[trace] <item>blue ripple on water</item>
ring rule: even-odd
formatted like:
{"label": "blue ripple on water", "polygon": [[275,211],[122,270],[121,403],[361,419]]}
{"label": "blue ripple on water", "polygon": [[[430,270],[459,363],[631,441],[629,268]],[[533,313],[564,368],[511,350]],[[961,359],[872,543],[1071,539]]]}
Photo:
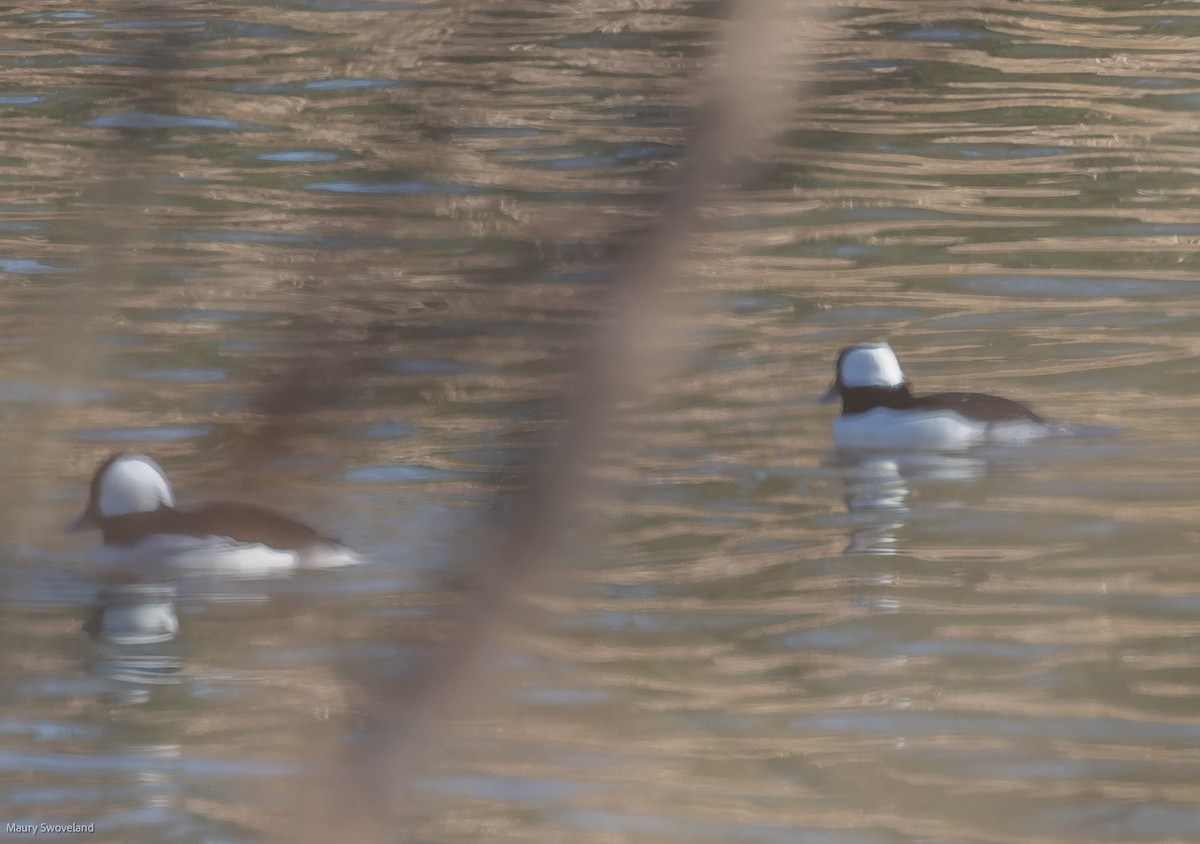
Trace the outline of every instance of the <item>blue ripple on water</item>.
{"label": "blue ripple on water", "polygon": [[164,425],[130,428],[104,428],[82,429],[76,431],[71,435],[76,441],[104,443],[162,442],[191,439],[207,435],[212,427],[208,425]]}
{"label": "blue ripple on water", "polygon": [[1070,149],[1060,146],[1043,146],[1004,144],[931,144],[921,146],[880,143],[875,146],[879,152],[919,155],[935,155],[990,160],[1013,160],[1061,156],[1069,153]]}
{"label": "blue ripple on water", "polygon": [[395,239],[384,237],[339,237],[305,234],[253,231],[187,231],[174,234],[173,239],[182,242],[247,243],[293,245],[326,248],[359,248],[392,247],[400,244]]}
{"label": "blue ripple on water", "polygon": [[421,787],[487,799],[526,803],[540,803],[547,800],[568,798],[590,793],[595,790],[594,785],[555,779],[496,776],[456,776],[426,779]]}
{"label": "blue ripple on water", "polygon": [[304,83],[303,88],[313,90],[347,90],[369,88],[408,87],[414,84],[412,81],[380,78],[335,78]]}
{"label": "blue ripple on water", "polygon": [[59,721],[7,717],[0,720],[0,734],[12,736],[28,736],[40,741],[57,741],[100,738],[104,735],[104,731],[96,726]]}
{"label": "blue ripple on water", "polygon": [[386,367],[392,372],[429,375],[436,374],[461,374],[485,372],[486,368],[479,365],[450,360],[418,359],[411,358],[394,361]]}
{"label": "blue ripple on water", "polygon": [[1198,292],[1193,285],[1153,279],[1109,277],[1017,276],[976,276],[961,280],[960,286],[968,290],[1019,295],[1053,295],[1087,297],[1102,296],[1178,296]]}
{"label": "blue ripple on water", "polygon": [[252,777],[275,778],[293,775],[299,771],[299,766],[294,764],[246,759],[226,759],[195,757],[182,758],[175,755],[156,755],[132,753],[117,753],[93,755],[61,752],[46,752],[0,751],[0,771],[30,771],[69,774],[104,772],[120,772],[141,773],[151,771],[172,771],[190,775],[215,778],[234,777]]}
{"label": "blue ripple on water", "polygon": [[337,78],[300,82],[239,84],[232,86],[231,90],[237,93],[264,94],[288,94],[314,90],[321,91],[335,91],[383,88],[399,88],[416,87],[420,83],[409,79],[364,78]]}
{"label": "blue ripple on water", "polygon": [[464,477],[464,473],[431,467],[408,464],[392,464],[366,466],[347,471],[343,476],[345,480],[353,482],[376,483],[386,483],[420,481],[438,481],[459,479]]}
{"label": "blue ripple on water", "polygon": [[284,151],[270,153],[264,153],[255,157],[259,160],[270,161],[278,161],[292,163],[303,163],[322,162],[339,160],[342,156],[333,152],[302,150]]}
{"label": "blue ripple on water", "polygon": [[81,404],[104,400],[114,394],[109,390],[59,387],[29,382],[0,381],[0,403],[35,403],[52,402],[66,404]]}
{"label": "blue ripple on water", "polygon": [[599,831],[613,834],[647,836],[675,841],[735,841],[759,844],[883,844],[894,839],[871,830],[849,829],[822,829],[807,827],[800,834],[795,826],[743,820],[729,821],[629,812],[622,814],[586,809],[567,811],[561,815],[562,824],[570,828]]}
{"label": "blue ripple on water", "polygon": [[97,118],[89,121],[84,125],[95,128],[130,129],[190,129],[248,131],[272,131],[272,127],[225,119],[164,114],[151,112],[134,111]]}
{"label": "blue ripple on water", "polygon": [[332,182],[315,182],[304,185],[305,190],[341,193],[418,195],[464,195],[489,192],[489,188],[459,183],[438,183],[423,181],[377,182],[334,181]]}
{"label": "blue ripple on water", "polygon": [[992,38],[989,33],[944,27],[939,28],[928,28],[912,29],[897,34],[898,39],[920,41],[977,41]]}
{"label": "blue ripple on water", "polygon": [[1015,716],[968,712],[923,712],[898,710],[889,712],[861,711],[795,717],[789,721],[789,729],[820,734],[850,733],[857,735],[869,733],[911,736],[977,735],[1034,738],[1064,741],[1098,741],[1134,744],[1196,742],[1200,737],[1200,725],[1188,722],[1155,722],[1115,717],[1096,717],[1086,714],[1076,716]]}
{"label": "blue ripple on water", "polygon": [[169,28],[173,29],[202,27],[206,21],[199,19],[184,19],[180,20],[162,19],[150,19],[146,20],[124,21],[111,22],[103,24],[102,28],[108,30],[125,30],[158,29]]}
{"label": "blue ripple on water", "polygon": [[180,367],[146,370],[135,373],[132,377],[143,380],[174,381],[202,383],[207,382],[219,382],[227,379],[227,370],[216,368],[192,368]]}
{"label": "blue ripple on water", "polygon": [[151,318],[169,322],[175,322],[195,324],[215,324],[263,319],[273,316],[267,312],[257,311],[243,311],[216,309],[190,308],[163,308],[149,311]]}
{"label": "blue ripple on water", "polygon": [[389,2],[389,0],[293,0],[292,5],[303,8],[307,8],[319,11],[410,11],[425,8],[430,4],[403,2]]}
{"label": "blue ripple on water", "polygon": [[420,428],[400,422],[389,422],[370,425],[357,430],[356,435],[366,439],[390,439],[410,437],[422,432]]}
{"label": "blue ripple on water", "polygon": [[26,259],[0,259],[0,271],[23,274],[41,274],[72,273],[79,271],[74,268],[58,267],[41,263],[37,261]]}

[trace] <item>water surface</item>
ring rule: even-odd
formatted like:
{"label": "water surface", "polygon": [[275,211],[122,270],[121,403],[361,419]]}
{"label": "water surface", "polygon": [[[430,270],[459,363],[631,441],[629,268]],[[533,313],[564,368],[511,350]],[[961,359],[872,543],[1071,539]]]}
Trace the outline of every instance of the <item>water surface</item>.
{"label": "water surface", "polygon": [[[395,841],[1039,842],[1192,840],[1200,823],[1198,633],[1196,376],[1200,333],[1196,17],[1189,9],[1032,3],[968,9],[894,0],[828,8],[783,130],[706,209],[704,233],[689,244],[684,275],[696,331],[678,340],[680,368],[623,415],[583,528],[528,595],[475,706],[442,730]],[[662,186],[677,169],[721,11],[707,4],[586,5],[293,2],[159,8],[54,5],[3,13],[0,100],[0,417],[4,419],[3,690],[0,694],[0,820],[94,824],[98,841],[264,841],[303,818],[306,773],[377,739],[378,676],[408,673],[457,623],[464,580],[518,496],[518,479],[553,422],[616,241],[645,227]],[[82,544],[59,531],[81,509],[93,465],[120,448],[152,453],[168,467],[184,502],[219,496],[269,503],[334,533],[373,558],[364,567],[261,581],[192,577],[165,584],[180,633],[141,643],[95,640],[81,630],[103,588]],[[837,455],[821,395],[843,344],[889,339],[918,390],[984,389],[1023,399],[1048,417],[1120,428],[1121,436],[947,455]]]}

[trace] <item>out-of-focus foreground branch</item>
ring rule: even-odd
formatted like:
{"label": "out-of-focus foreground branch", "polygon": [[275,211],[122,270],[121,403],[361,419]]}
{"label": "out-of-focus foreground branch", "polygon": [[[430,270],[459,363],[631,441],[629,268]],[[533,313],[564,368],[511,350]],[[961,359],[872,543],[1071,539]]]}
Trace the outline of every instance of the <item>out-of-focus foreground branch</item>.
{"label": "out-of-focus foreground branch", "polygon": [[463,713],[460,701],[478,701],[477,689],[490,688],[488,663],[493,644],[532,578],[548,568],[550,551],[589,492],[589,468],[603,444],[614,410],[666,374],[666,346],[681,338],[691,302],[675,282],[688,237],[696,231],[702,205],[732,172],[732,167],[770,133],[780,115],[795,108],[797,83],[786,76],[795,69],[810,20],[800,0],[747,0],[734,5],[708,73],[697,82],[706,88],[683,163],[653,225],[635,244],[617,244],[627,255],[610,277],[606,312],[584,350],[564,421],[530,474],[525,496],[499,539],[451,641],[430,659],[427,670],[375,691],[383,737],[367,754],[336,762],[341,776],[322,766],[306,796],[303,828],[284,834],[291,841],[298,830],[309,840],[326,840],[332,828],[345,840],[388,840],[397,834],[394,811],[403,817],[408,789],[448,721]]}

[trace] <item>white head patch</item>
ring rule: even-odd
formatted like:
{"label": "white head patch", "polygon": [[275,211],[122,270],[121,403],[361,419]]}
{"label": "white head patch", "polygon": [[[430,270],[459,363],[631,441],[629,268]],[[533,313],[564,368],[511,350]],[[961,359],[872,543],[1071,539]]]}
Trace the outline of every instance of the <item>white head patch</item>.
{"label": "white head patch", "polygon": [[98,508],[99,515],[104,518],[143,512],[152,512],[163,506],[173,507],[175,502],[170,485],[162,469],[151,459],[142,455],[129,454],[119,457],[106,467],[100,480]]}
{"label": "white head patch", "polygon": [[885,343],[873,343],[856,346],[847,351],[841,361],[840,378],[842,386],[847,388],[862,387],[899,387],[906,381],[899,363],[892,349]]}

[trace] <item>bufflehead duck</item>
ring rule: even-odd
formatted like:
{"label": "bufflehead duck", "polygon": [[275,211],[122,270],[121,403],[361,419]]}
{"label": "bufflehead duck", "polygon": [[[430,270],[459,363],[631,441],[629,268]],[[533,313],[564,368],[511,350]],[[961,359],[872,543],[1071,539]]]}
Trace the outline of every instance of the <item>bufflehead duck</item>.
{"label": "bufflehead duck", "polygon": [[360,561],[357,554],[334,539],[265,508],[245,503],[217,502],[186,510],[176,509],[174,495],[166,475],[154,460],[140,454],[118,453],[99,465],[91,481],[88,504],[83,513],[65,528],[69,533],[91,527],[101,530],[103,541],[93,556],[99,565],[166,564],[185,568],[248,574],[288,570],[298,567],[332,567]]}
{"label": "bufflehead duck", "polygon": [[835,381],[821,401],[829,402],[841,397],[843,411],[833,425],[834,442],[839,447],[857,449],[911,449],[958,450],[986,442],[1021,442],[1067,432],[1065,428],[1048,422],[1026,406],[1006,398],[977,393],[953,392],[914,396],[892,349],[885,343],[865,343],[844,348],[839,354]]}

